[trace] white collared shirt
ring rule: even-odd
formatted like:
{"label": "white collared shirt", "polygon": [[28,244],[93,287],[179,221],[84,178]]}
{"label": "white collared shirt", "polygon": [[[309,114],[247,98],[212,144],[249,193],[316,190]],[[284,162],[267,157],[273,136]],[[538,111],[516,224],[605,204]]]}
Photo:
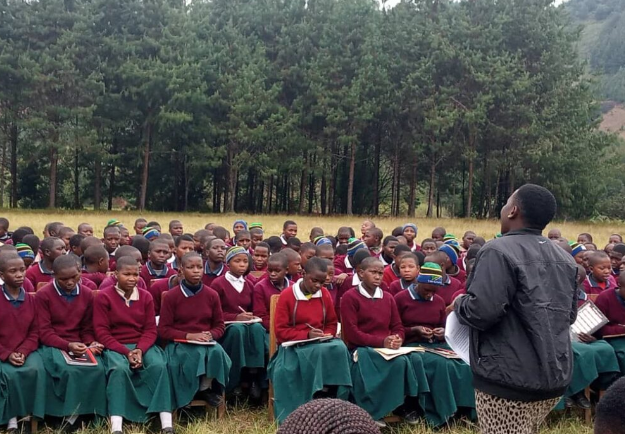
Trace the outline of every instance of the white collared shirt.
{"label": "white collared shirt", "polygon": [[[293,286],[293,290],[294,294],[296,300],[301,301],[309,301],[309,300],[303,292],[300,287],[301,283],[302,283],[303,279],[299,279]],[[322,290],[320,290],[311,296],[311,299],[317,298],[321,298],[322,296]]]}
{"label": "white collared shirt", "polygon": [[237,278],[232,273],[228,272],[226,272],[225,277],[227,281],[231,284],[238,293],[242,293],[245,283],[245,277],[241,276]]}
{"label": "white collared shirt", "polygon": [[357,273],[354,273],[352,279],[352,286],[355,286],[360,285],[361,281]]}
{"label": "white collared shirt", "polygon": [[374,291],[373,298],[363,287],[361,282],[358,286],[358,290],[360,294],[369,299],[382,299],[383,297],[383,292],[380,287],[376,288],[375,293]]}
{"label": "white collared shirt", "polygon": [[353,269],[353,267],[349,261],[348,259],[349,257],[350,256],[346,255],[344,261],[344,265],[345,265],[347,269]]}
{"label": "white collared shirt", "polygon": [[139,292],[137,287],[135,286],[129,299],[126,298],[125,293],[122,289],[120,289],[118,285],[115,285],[115,289],[117,293],[121,296],[125,303],[127,307],[130,307],[132,301],[138,301],[139,299]]}

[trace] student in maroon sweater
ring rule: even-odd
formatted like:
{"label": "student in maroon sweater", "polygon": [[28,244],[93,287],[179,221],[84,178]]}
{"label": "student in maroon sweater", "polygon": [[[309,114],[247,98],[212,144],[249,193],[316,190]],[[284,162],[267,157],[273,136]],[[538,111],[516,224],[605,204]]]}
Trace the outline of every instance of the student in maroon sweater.
{"label": "student in maroon sweater", "polygon": [[419,260],[414,254],[409,253],[400,257],[398,264],[401,277],[400,279],[393,282],[390,286],[388,290],[394,297],[405,290],[416,285],[416,279],[420,270]]}
{"label": "student in maroon sweater", "polygon": [[425,260],[439,265],[442,269],[443,273],[443,286],[437,290],[437,295],[442,298],[448,307],[454,299],[454,294],[463,289],[464,287],[459,280],[448,275],[445,268],[449,261],[449,257],[444,251],[437,251],[428,256]]}
{"label": "student in maroon sweater", "polygon": [[46,414],[58,417],[95,414],[106,417],[106,372],[100,359],[97,366],[87,368],[79,366],[68,365],[61,351],[70,352],[79,357],[89,352],[96,356],[100,354],[104,347],[95,340],[93,325],[93,296],[91,290],[79,284],[81,276],[80,268],[73,257],[66,255],[57,258],[53,263],[54,279],[37,293],[36,301],[38,326],[40,331],[40,341],[43,346],[39,349],[46,371]]}
{"label": "student in maroon sweater", "polygon": [[416,285],[410,285],[408,289],[396,295],[395,299],[405,332],[407,343],[418,342],[426,342],[431,343],[435,341],[444,342],[445,323],[446,317],[446,306],[442,298],[436,294],[439,289],[443,287],[443,270],[437,263],[426,262],[421,269],[416,281]]}
{"label": "student in maroon sweater", "polygon": [[204,248],[205,264],[203,277],[202,279],[204,284],[208,286],[212,286],[213,281],[219,277],[223,276],[228,270],[227,266],[224,262],[227,248],[225,242],[219,238],[211,238],[206,241]]}
{"label": "student in maroon sweater", "polygon": [[588,254],[589,273],[584,283],[584,292],[589,295],[600,294],[605,291],[616,289],[616,282],[612,274],[612,268],[610,258],[607,253],[600,251],[595,251]]}
{"label": "student in maroon sweater", "polygon": [[267,276],[257,283],[254,288],[253,295],[253,312],[255,316],[261,318],[263,325],[268,333],[270,326],[269,317],[271,298],[274,295],[279,295],[287,288],[294,283],[286,278],[288,259],[283,252],[272,255],[269,259],[268,263]]}
{"label": "student in maroon sweater", "polygon": [[[360,266],[363,261],[371,256],[368,249],[359,249],[350,259],[350,260],[354,267],[354,274],[348,274],[348,277],[344,280],[342,284],[338,285],[337,290],[335,304],[335,309],[337,317],[340,319],[340,306],[342,297],[349,291],[357,287],[361,282],[358,272]],[[383,290],[388,289],[382,282],[381,285]]]}
{"label": "student in maroon sweater", "polygon": [[[261,396],[261,382],[264,376],[267,333],[260,322],[254,323],[232,323],[227,326],[226,332],[220,342],[232,361],[228,386],[228,391],[232,391],[236,394],[242,393],[240,383],[249,384],[249,396],[257,402]],[[225,321],[247,322],[257,320],[253,313],[253,286],[243,278],[249,267],[249,255],[245,249],[236,245],[228,250],[226,256],[226,263],[229,269],[224,275],[214,280],[211,286],[219,295]]]}
{"label": "student in maroon sweater", "polygon": [[84,269],[82,276],[92,281],[98,288],[102,283],[102,282],[107,276],[107,272],[109,268],[109,254],[103,246],[91,246],[84,253]]}
{"label": "student in maroon sweater", "polygon": [[388,288],[395,281],[400,279],[400,273],[397,264],[402,255],[412,252],[409,247],[403,244],[398,244],[394,250],[394,262],[390,265],[385,267],[383,277],[383,282]]}
{"label": "student in maroon sweater", "polygon": [[121,233],[119,226],[107,226],[103,232],[103,236],[102,241],[106,250],[109,254],[110,258],[109,265],[109,270],[113,272],[116,268],[116,259],[115,254],[120,245]]}
{"label": "student in maroon sweater", "polygon": [[137,288],[139,269],[134,258],[125,257],[118,260],[116,274],[118,282],[115,287],[101,290],[94,304],[94,327],[97,340],[104,345],[103,360],[107,370],[107,394],[108,408],[113,433],[121,433],[123,418],[136,422],[145,422],[149,414],[159,412],[163,433],[173,433],[171,412],[172,408],[170,383],[165,353],[155,344],[157,336],[153,302],[149,292]]}
{"label": "student in maroon sweater", "polygon": [[[269,245],[261,241],[255,246],[252,257],[252,272],[267,272],[268,265],[268,261],[270,256],[270,249]],[[260,278],[266,277],[266,273]]]}
{"label": "student in maroon sweater", "polygon": [[301,276],[301,270],[302,272],[301,263],[301,258],[300,254],[291,248],[287,247],[282,249],[280,253],[284,253],[288,259],[287,276],[286,274],[287,279],[293,281],[297,281]]}
{"label": "student in maroon sweater", "polygon": [[422,247],[418,245],[415,240],[417,236],[418,232],[417,226],[413,223],[408,223],[403,225],[402,230],[402,235],[406,238],[408,247],[410,247],[411,251],[420,251]]}
{"label": "student in maroon sweater", "polygon": [[596,305],[608,319],[609,323],[602,328],[599,332],[600,336],[625,335],[625,276],[622,272],[619,278],[619,286],[602,292],[597,298],[595,302]]}
{"label": "student in maroon sweater", "polygon": [[[415,372],[415,362],[408,356],[400,356],[388,361],[381,358],[372,348],[400,349],[404,341],[404,330],[394,298],[380,288],[383,274],[383,264],[378,259],[370,257],[361,262],[359,273],[361,284],[354,290],[349,291],[342,297],[341,308],[342,332],[349,349],[357,350],[359,362],[352,365],[353,396],[355,403],[368,411],[377,421],[393,410],[401,412],[407,422],[413,424],[418,422],[418,402],[414,399],[406,399],[407,396],[416,396],[419,392],[419,381]],[[423,370],[421,359],[419,357],[419,369]]]}
{"label": "student in maroon sweater", "polygon": [[55,259],[65,253],[65,245],[63,241],[58,238],[52,237],[48,237],[43,240],[40,245],[41,255],[41,261],[28,269],[25,276],[32,284],[35,290],[40,283],[49,283],[53,278],[52,265]]}
{"label": "student in maroon sweater", "polygon": [[[125,246],[120,246],[116,252],[117,261],[123,257],[132,257],[140,268],[142,265],[142,256],[140,251],[136,248],[132,246],[129,245]],[[99,289],[103,290],[109,287],[114,287],[117,283],[117,279],[115,274],[111,274],[104,279],[101,283]],[[139,289],[147,290],[147,287],[145,283],[142,278],[139,278],[137,285]]]}
{"label": "student in maroon sweater", "polygon": [[38,331],[36,323],[36,309],[34,297],[27,294],[23,287],[26,271],[23,260],[15,253],[5,252],[0,255],[0,277],[4,282],[1,289],[0,302],[0,317],[3,325],[0,329],[0,388],[4,391],[0,395],[0,425],[7,424],[7,431],[17,430],[17,418],[30,415],[42,418],[45,413],[45,372],[40,355],[35,351],[38,346]]}
{"label": "student in maroon sweater", "polygon": [[144,281],[149,291],[151,291],[151,284],[160,279],[166,279],[178,273],[166,263],[170,252],[168,241],[158,238],[150,243],[149,253],[149,258],[145,265],[141,266],[140,276]]}
{"label": "student in maroon sweater", "polygon": [[[454,239],[448,241],[443,245],[439,247],[439,251],[445,254],[444,263],[442,266],[447,276],[457,279],[463,287],[466,282],[466,272],[460,269],[457,265],[459,257],[459,246],[456,240]],[[454,294],[450,291],[451,292],[450,296]]]}
{"label": "student in maroon sweater", "polygon": [[211,342],[221,339],[224,333],[224,322],[218,294],[213,290],[202,283],[203,265],[201,256],[193,251],[183,256],[180,262],[180,284],[169,291],[164,299],[158,329],[160,338],[167,342],[166,351],[170,376],[173,386],[175,408],[186,406],[196,396],[214,406],[220,406],[222,393],[227,383],[231,361],[219,343],[209,346],[187,343],[182,341]]}

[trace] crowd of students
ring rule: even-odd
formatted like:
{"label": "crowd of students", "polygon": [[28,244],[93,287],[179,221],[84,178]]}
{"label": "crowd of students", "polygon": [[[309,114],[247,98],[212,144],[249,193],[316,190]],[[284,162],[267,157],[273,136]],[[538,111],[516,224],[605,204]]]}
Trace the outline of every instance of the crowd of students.
{"label": "crowd of students", "polygon": [[[198,398],[218,407],[225,396],[246,397],[254,403],[262,403],[270,380],[274,389],[275,415],[280,422],[298,407],[315,398],[337,397],[351,400],[384,426],[384,417],[393,412],[412,425],[424,419],[437,427],[459,413],[474,417],[475,400],[471,383],[471,369],[464,362],[429,352],[414,351],[387,360],[375,350],[414,347],[449,349],[445,343],[445,321],[456,296],[466,293],[471,270],[485,239],[468,230],[460,239],[438,227],[418,245],[418,227],[409,222],[387,236],[370,221],[364,221],[358,234],[348,226],[331,235],[315,226],[306,242],[299,241],[297,224],[290,220],[284,222],[282,235],[266,237],[261,224],[236,220],[231,231],[212,223],[192,234],[186,233],[180,220],[170,221],[167,232],[156,222],[138,218],[131,230],[115,219],[108,222],[100,239],[87,222],[74,230],[57,221],[47,224],[41,241],[28,226],[9,231],[9,221],[0,217],[0,274],[3,295],[0,300],[0,424],[13,431],[20,417],[62,418],[69,427],[94,416],[109,417],[112,433],[121,433],[123,420],[141,423],[158,414],[163,433],[173,433],[172,412]],[[593,336],[581,334],[573,344],[576,372],[562,405],[589,408],[584,390],[590,386],[603,390],[625,372],[625,273],[621,273],[625,251],[621,235],[612,235],[604,249],[600,251],[589,233],[580,234],[575,242],[566,241],[557,229],[550,230],[547,237],[565,249],[578,264],[578,304],[593,300],[610,322]],[[94,355],[97,366],[68,365],[66,356]],[[276,353],[269,355],[269,330],[273,319],[278,347]],[[279,295],[274,318],[270,318],[271,296]],[[310,343],[292,343],[312,339]]]}

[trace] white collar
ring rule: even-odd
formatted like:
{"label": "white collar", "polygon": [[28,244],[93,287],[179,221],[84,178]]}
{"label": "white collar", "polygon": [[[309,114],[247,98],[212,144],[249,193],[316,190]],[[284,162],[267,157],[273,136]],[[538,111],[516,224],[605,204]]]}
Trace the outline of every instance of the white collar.
{"label": "white collar", "polygon": [[360,285],[361,281],[357,273],[356,272],[353,274],[352,281],[352,286],[355,286]]}
{"label": "white collar", "polygon": [[366,298],[371,299],[382,299],[383,297],[383,292],[378,286],[378,289],[377,287],[372,297],[364,288],[363,289],[362,283],[358,285],[358,290],[360,294]]}
{"label": "white collar", "polygon": [[[300,285],[303,280],[304,279],[299,279],[293,286],[293,292],[296,300],[301,301],[309,301],[309,299],[305,296],[303,292],[300,288]],[[322,290],[320,290],[316,292],[316,293],[312,295],[311,299],[320,298],[322,297]]]}
{"label": "white collar", "polygon": [[129,299],[128,300],[125,296],[125,292],[117,285],[115,285],[115,289],[116,291],[121,297],[125,303],[127,307],[130,307],[132,301],[139,301],[140,297],[139,296],[139,291],[136,285],[135,287],[134,287],[131,295]]}
{"label": "white collar", "polygon": [[350,256],[346,255],[344,261],[345,266],[349,269],[353,269],[353,267],[349,261],[348,259],[349,257]]}
{"label": "white collar", "polygon": [[225,273],[225,277],[228,282],[234,287],[236,291],[240,293],[243,291],[245,283],[245,279],[243,276],[237,277],[232,274],[232,273],[228,271],[228,272]]}

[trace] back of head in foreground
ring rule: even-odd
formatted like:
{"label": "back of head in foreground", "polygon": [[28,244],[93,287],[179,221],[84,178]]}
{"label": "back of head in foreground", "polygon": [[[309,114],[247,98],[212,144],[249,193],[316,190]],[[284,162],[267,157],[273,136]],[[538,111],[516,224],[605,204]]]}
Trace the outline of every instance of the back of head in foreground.
{"label": "back of head in foreground", "polygon": [[625,378],[621,378],[608,389],[597,405],[595,418],[594,431],[595,434],[625,434],[625,412],[623,412],[623,401],[625,397]]}
{"label": "back of head in foreground", "polygon": [[288,416],[278,429],[277,434],[380,434],[380,430],[367,412],[352,403],[337,399],[316,399],[301,406]]}

